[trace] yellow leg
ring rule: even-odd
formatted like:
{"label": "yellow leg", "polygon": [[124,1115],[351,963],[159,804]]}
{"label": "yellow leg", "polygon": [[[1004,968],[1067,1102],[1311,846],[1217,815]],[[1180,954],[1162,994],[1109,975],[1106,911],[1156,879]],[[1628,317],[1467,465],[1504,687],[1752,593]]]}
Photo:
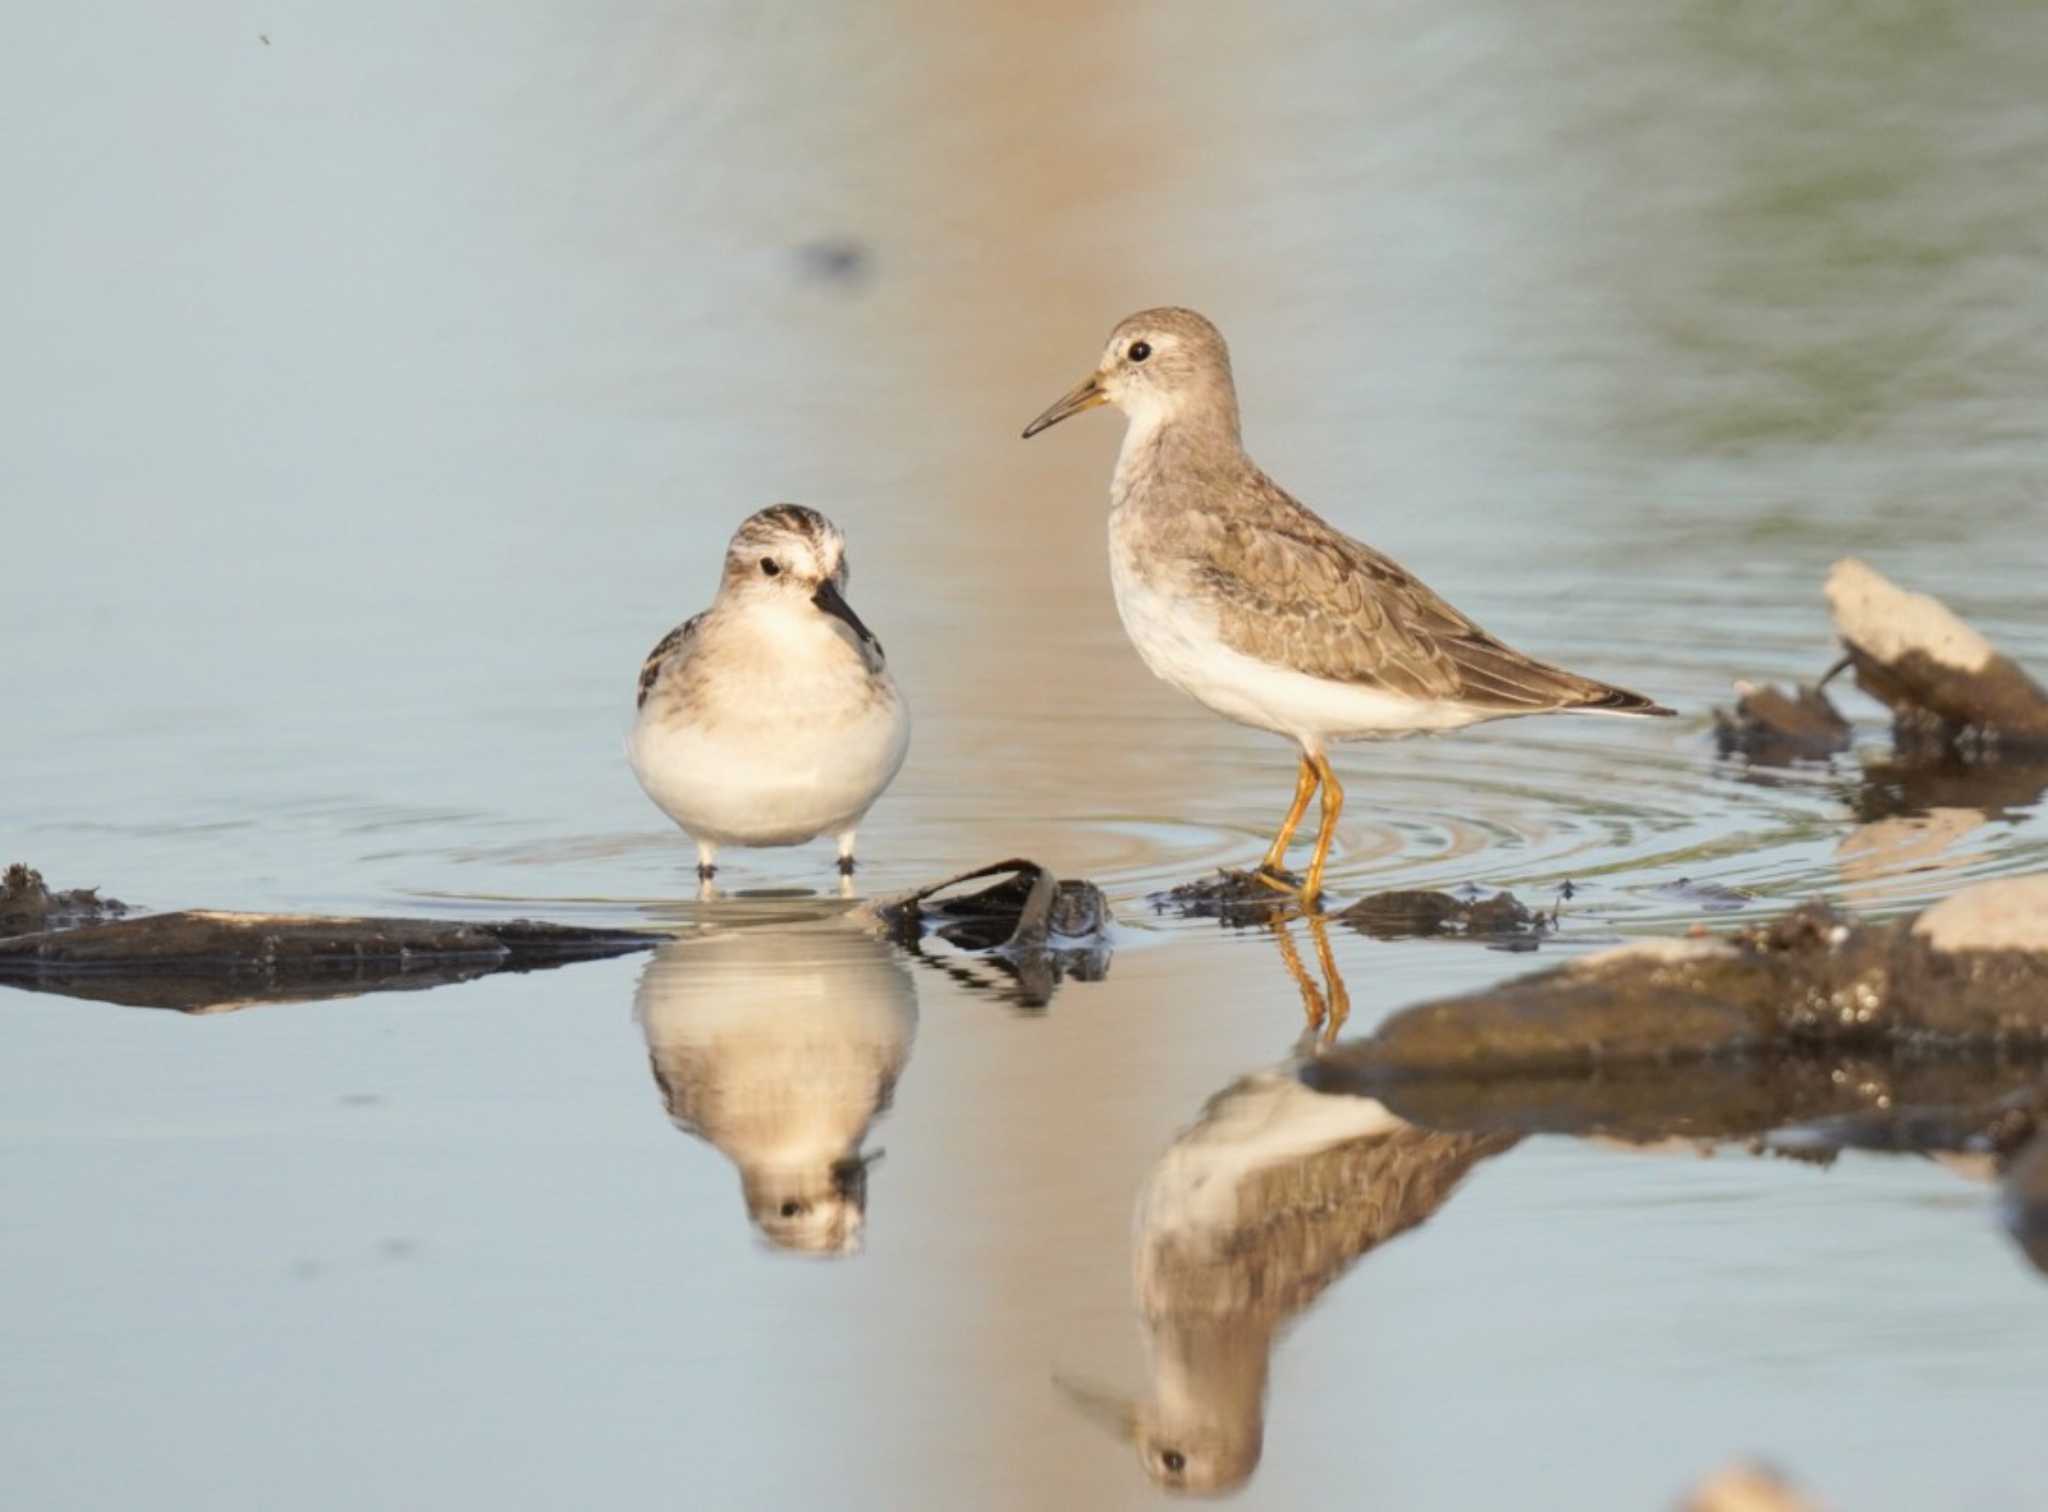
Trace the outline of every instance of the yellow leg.
{"label": "yellow leg", "polygon": [[1300,897],[1304,908],[1311,907],[1322,891],[1322,879],[1329,851],[1335,835],[1336,822],[1342,811],[1344,792],[1325,755],[1317,754],[1312,760],[1322,785],[1322,795],[1319,830],[1309,869],[1301,889]]}
{"label": "yellow leg", "polygon": [[1284,871],[1285,853],[1302,818],[1319,780],[1317,771],[1305,754],[1300,762],[1295,793],[1289,810],[1261,864],[1261,871],[1278,875]]}

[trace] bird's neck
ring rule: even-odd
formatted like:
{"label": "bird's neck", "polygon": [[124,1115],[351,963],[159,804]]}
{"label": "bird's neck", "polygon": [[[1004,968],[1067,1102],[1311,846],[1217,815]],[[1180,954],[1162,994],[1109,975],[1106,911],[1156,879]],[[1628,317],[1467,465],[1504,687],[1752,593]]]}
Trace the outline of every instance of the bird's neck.
{"label": "bird's neck", "polygon": [[1112,482],[1112,507],[1120,507],[1141,497],[1151,484],[1181,476],[1229,471],[1251,467],[1242,447],[1235,397],[1225,394],[1206,396],[1204,403],[1134,409],[1130,415]]}
{"label": "bird's neck", "polygon": [[1154,1402],[1161,1424],[1183,1425],[1229,1441],[1256,1460],[1263,1432],[1263,1408],[1276,1323],[1272,1316],[1249,1312],[1217,1317],[1160,1319],[1152,1337]]}

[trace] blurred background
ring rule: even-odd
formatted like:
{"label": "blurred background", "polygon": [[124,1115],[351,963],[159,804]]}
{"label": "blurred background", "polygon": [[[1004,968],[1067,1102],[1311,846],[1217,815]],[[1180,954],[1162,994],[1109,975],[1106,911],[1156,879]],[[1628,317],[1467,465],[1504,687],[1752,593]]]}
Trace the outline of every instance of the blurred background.
{"label": "blurred background", "polygon": [[[1288,795],[1293,753],[1150,680],[1115,622],[1102,539],[1116,422],[1096,414],[1023,444],[1020,427],[1089,368],[1118,317],[1159,302],[1200,307],[1232,340],[1250,450],[1283,484],[1525,649],[1662,697],[1675,722],[1524,721],[1441,742],[1356,749],[1333,887],[1578,884],[1587,939],[1694,920],[1705,882],[1765,906],[1822,890],[1896,910],[2048,856],[2039,789],[1933,814],[1844,764],[1766,773],[1715,759],[1706,714],[1735,678],[1814,677],[1834,654],[1819,580],[1845,554],[1947,602],[2037,671],[2048,516],[2048,10],[2024,3],[1428,3],[1121,6],[280,4],[10,6],[0,160],[14,232],[0,243],[1,855],[140,904],[693,921],[689,847],[640,794],[621,756],[639,658],[710,595],[729,530],[778,498],[823,508],[850,537],[853,604],[881,638],[918,719],[909,764],[862,830],[863,890],[888,892],[1015,852],[1104,885],[1123,922],[1113,977],[1030,1019],[921,971],[923,1027],[890,1124],[893,1238],[851,1267],[772,1266],[751,1247],[727,1167],[666,1128],[630,1015],[638,963],[464,989],[432,1013],[378,1002],[198,1024],[38,1000],[11,1001],[6,1130],[30,1230],[10,1243],[8,1452],[22,1505],[330,1505],[759,1497],[1025,1506],[1149,1501],[1143,1478],[1051,1399],[1056,1364],[1133,1376],[1128,1204],[1147,1163],[1229,1078],[1286,1053],[1300,1010],[1269,939],[1155,916],[1148,893],[1257,856]],[[1296,1341],[1255,1503],[1649,1505],[1738,1449],[1769,1448],[1851,1506],[2010,1505],[2030,1486],[2041,1295],[1949,1175],[1835,1171],[1817,1224],[1812,1173],[1744,1163],[1685,1188],[1560,1145],[1489,1166],[1451,1215],[1375,1259]],[[1358,1017],[1506,974],[1508,958],[1345,939]],[[732,886],[827,886],[823,847],[730,857]],[[415,1246],[335,1299],[328,1248],[375,1258],[380,1234]],[[1885,722],[1850,695],[1866,744]]]}

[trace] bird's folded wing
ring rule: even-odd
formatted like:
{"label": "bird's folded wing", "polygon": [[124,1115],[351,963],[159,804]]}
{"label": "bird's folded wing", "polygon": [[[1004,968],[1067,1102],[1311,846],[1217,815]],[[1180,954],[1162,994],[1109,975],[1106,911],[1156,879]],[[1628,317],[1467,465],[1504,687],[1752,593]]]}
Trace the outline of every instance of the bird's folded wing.
{"label": "bird's folded wing", "polygon": [[684,647],[706,616],[706,611],[693,616],[664,636],[652,649],[644,660],[639,674],[636,707],[643,706],[667,661]]}
{"label": "bird's folded wing", "polygon": [[1524,656],[1493,637],[1391,559],[1335,530],[1299,506],[1281,523],[1210,514],[1185,522],[1196,550],[1195,581],[1217,604],[1219,633],[1227,645],[1247,656],[1316,676],[1417,699],[1446,700],[1509,712],[1572,706],[1611,692],[1605,685]]}

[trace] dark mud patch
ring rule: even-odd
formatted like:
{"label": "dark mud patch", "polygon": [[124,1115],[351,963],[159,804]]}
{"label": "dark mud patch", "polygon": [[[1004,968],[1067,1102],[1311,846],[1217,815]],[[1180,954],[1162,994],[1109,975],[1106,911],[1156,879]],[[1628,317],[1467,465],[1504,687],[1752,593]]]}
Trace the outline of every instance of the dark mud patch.
{"label": "dark mud patch", "polygon": [[188,911],[158,914],[0,940],[0,983],[124,1005],[207,1011],[265,1003],[439,986],[505,971],[523,972],[651,948],[666,936],[649,932],[584,928],[521,920],[487,923],[371,918],[328,918]]}
{"label": "dark mud patch", "polygon": [[1535,911],[1505,890],[1488,897],[1464,897],[1438,890],[1396,890],[1370,894],[1339,911],[1332,917],[1365,935],[1383,939],[1430,938],[1438,937],[1474,940],[1510,948],[1533,948],[1537,940],[1557,927],[1557,914]]}
{"label": "dark mud patch", "polygon": [[14,863],[0,877],[0,938],[49,930],[59,930],[120,917],[130,912],[128,906],[116,899],[101,897],[96,887],[54,892],[48,889],[40,872],[24,864]]}
{"label": "dark mud patch", "polygon": [[[1381,939],[1438,938],[1466,939],[1525,950],[1557,926],[1557,915],[1533,910],[1505,890],[1487,898],[1474,888],[1466,896],[1441,890],[1389,890],[1366,896],[1322,916],[1350,927],[1362,934]],[[1262,872],[1221,868],[1217,873],[1149,896],[1153,911],[1189,919],[1213,919],[1228,928],[1243,928],[1278,923],[1295,917],[1301,910],[1295,897],[1262,879]],[[1299,879],[1287,873],[1278,880],[1297,886]]]}

